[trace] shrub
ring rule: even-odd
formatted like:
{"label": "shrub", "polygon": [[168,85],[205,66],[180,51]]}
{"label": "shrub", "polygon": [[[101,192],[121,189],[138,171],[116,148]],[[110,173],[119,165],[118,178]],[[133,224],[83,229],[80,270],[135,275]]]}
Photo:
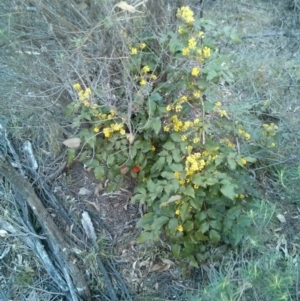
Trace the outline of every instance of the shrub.
{"label": "shrub", "polygon": [[[217,99],[207,99],[205,93],[215,88],[221,76],[227,83],[233,80],[225,59],[219,53],[217,47],[222,36],[228,35],[235,41],[239,41],[234,31],[228,28],[220,33],[210,21],[194,19],[194,15],[189,7],[182,7],[176,13],[181,22],[176,32],[172,31],[156,35],[142,37],[136,44],[128,44],[128,57],[121,60],[127,75],[117,96],[121,99],[127,96],[128,81],[133,81],[136,88],[129,97],[126,108],[103,105],[98,97],[92,97],[93,93],[90,88],[76,82],[73,87],[77,94],[79,101],[69,107],[69,111],[77,112],[73,124],[77,126],[83,121],[89,125],[81,129],[79,136],[85,141],[85,148],[78,157],[94,170],[97,180],[111,179],[110,190],[117,189],[125,175],[129,175],[136,179],[137,183],[132,201],[147,205],[148,211],[136,225],[144,230],[138,238],[139,242],[158,239],[163,232],[168,237],[174,257],[186,258],[192,266],[196,266],[208,258],[207,244],[235,246],[243,239],[251,225],[251,217],[246,211],[255,195],[254,182],[248,171],[249,165],[255,162],[254,158],[240,154],[239,143],[251,143],[251,135],[242,124],[234,121],[224,105]],[[268,137],[276,130],[274,125],[262,127]],[[69,162],[75,158],[74,150],[69,151]],[[126,33],[122,33],[126,41]]]}

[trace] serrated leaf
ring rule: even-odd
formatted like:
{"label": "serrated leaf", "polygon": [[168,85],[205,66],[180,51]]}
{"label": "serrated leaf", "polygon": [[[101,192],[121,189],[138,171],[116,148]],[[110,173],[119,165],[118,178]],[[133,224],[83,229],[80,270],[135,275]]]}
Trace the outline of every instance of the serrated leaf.
{"label": "serrated leaf", "polygon": [[235,247],[239,242],[240,242],[243,237],[243,228],[236,224],[235,224],[232,229],[232,235],[234,242]]}
{"label": "serrated leaf", "polygon": [[166,142],[163,146],[164,149],[169,150],[173,150],[175,148],[175,144],[173,142],[167,141],[169,142]]}
{"label": "serrated leaf", "polygon": [[207,241],[208,239],[208,237],[202,233],[202,232],[198,230],[195,234],[195,238],[199,241]]}
{"label": "serrated leaf", "polygon": [[234,188],[233,185],[228,184],[226,185],[222,185],[222,186],[220,190],[223,195],[228,198],[232,200],[234,200],[235,196]]}
{"label": "serrated leaf", "polygon": [[168,223],[168,228],[171,233],[175,233],[177,230],[178,222],[177,218],[171,218]]}
{"label": "serrated leaf", "polygon": [[182,198],[181,195],[173,195],[175,196],[171,196],[168,200],[168,201],[161,204],[160,207],[163,207],[168,204],[179,200]]}
{"label": "serrated leaf", "polygon": [[236,165],[237,165],[235,160],[231,158],[228,158],[227,160],[229,167],[231,170],[235,170],[236,169]]}
{"label": "serrated leaf", "polygon": [[209,231],[209,233],[210,241],[214,243],[218,243],[219,242],[221,238],[218,232],[212,229],[212,230]]}

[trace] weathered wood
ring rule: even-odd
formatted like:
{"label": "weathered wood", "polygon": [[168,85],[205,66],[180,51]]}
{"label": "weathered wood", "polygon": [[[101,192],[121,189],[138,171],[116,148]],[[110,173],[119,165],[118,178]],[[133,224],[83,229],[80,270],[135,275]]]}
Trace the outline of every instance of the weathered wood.
{"label": "weathered wood", "polygon": [[79,269],[76,264],[76,260],[70,252],[70,247],[64,238],[64,236],[56,225],[39,198],[37,196],[31,184],[16,171],[5,159],[0,157],[0,174],[6,178],[10,182],[14,189],[18,191],[26,200],[29,206],[39,221],[44,230],[48,240],[52,247],[54,254],[57,259],[63,266],[61,267],[63,271],[66,268],[71,278],[77,293],[83,300],[90,300],[90,292],[85,279],[83,271]]}

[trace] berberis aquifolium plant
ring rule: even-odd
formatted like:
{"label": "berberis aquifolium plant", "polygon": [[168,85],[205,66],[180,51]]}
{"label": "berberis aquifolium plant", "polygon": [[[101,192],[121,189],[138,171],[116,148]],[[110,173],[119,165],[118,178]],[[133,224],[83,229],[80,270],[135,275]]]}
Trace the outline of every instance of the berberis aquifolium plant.
{"label": "berberis aquifolium plant", "polygon": [[[123,31],[124,39],[128,41],[128,57],[123,59],[123,63],[136,88],[127,106],[113,107],[103,103],[100,98],[94,95],[92,90],[77,82],[72,85],[78,96],[78,101],[70,106],[69,110],[76,114],[73,125],[77,126],[82,122],[91,125],[81,129],[79,135],[85,143],[85,149],[78,155],[94,172],[97,179],[101,181],[107,178],[116,180],[122,184],[121,178],[130,175],[138,181],[131,201],[147,205],[147,213],[141,217],[136,225],[144,230],[138,238],[138,242],[154,241],[161,237],[167,238],[174,256],[188,260],[190,265],[195,266],[209,258],[208,246],[236,246],[248,232],[252,220],[248,210],[254,197],[255,190],[252,185],[253,181],[248,169],[255,159],[242,153],[238,145],[251,142],[251,129],[245,129],[242,123],[233,120],[233,116],[218,99],[207,99],[204,92],[217,87],[220,77],[229,82],[232,78],[228,65],[218,52],[216,46],[222,35],[214,29],[212,22],[203,19],[195,20],[193,11],[189,7],[185,6],[178,9],[176,16],[181,22],[176,32],[170,31],[163,34],[142,38],[134,45]],[[277,129],[272,125],[261,125],[271,147],[275,145],[271,140]],[[226,29],[233,41],[238,41],[235,31]],[[109,190],[118,189],[118,183],[111,182]],[[74,150],[70,150],[69,161],[73,160],[75,156]],[[125,90],[128,83],[124,82],[120,85]],[[120,97],[127,94],[120,91]]]}

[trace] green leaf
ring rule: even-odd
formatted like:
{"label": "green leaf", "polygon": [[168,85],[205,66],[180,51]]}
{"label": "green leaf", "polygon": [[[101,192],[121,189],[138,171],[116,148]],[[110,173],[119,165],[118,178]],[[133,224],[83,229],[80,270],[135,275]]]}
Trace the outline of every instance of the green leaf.
{"label": "green leaf", "polygon": [[194,226],[194,223],[190,220],[186,221],[183,225],[184,231],[189,232],[192,230],[193,230]]}
{"label": "green leaf", "polygon": [[170,136],[173,141],[177,142],[181,142],[181,135],[178,133],[172,133]]}
{"label": "green leaf", "polygon": [[103,166],[99,166],[95,168],[94,173],[97,180],[102,181],[104,178],[105,174],[105,170]]}
{"label": "green leaf", "polygon": [[149,240],[152,240],[153,238],[153,233],[151,232],[143,232],[138,236],[137,241],[139,243],[143,243]]}
{"label": "green leaf", "polygon": [[200,233],[204,233],[203,234],[208,231],[210,226],[209,227],[209,223],[205,221],[206,222],[204,222],[199,226],[198,230],[202,232]]}
{"label": "green leaf", "polygon": [[235,224],[232,229],[232,236],[233,238],[235,247],[242,239],[243,237],[243,228],[241,227],[237,224]]}
{"label": "green leaf", "polygon": [[217,230],[221,230],[222,228],[221,224],[219,220],[211,220],[209,223],[210,227],[211,227]]}
{"label": "green leaf", "polygon": [[203,234],[199,229],[195,234],[195,238],[199,241],[207,241],[208,239],[208,237]]}
{"label": "green leaf", "polygon": [[237,165],[235,160],[231,158],[227,158],[227,160],[229,167],[231,170],[235,170],[236,169],[236,165]]}
{"label": "green leaf", "polygon": [[179,162],[181,161],[180,150],[177,148],[176,148],[172,150],[172,156],[174,161],[178,163]]}
{"label": "green leaf", "polygon": [[161,128],[161,120],[159,119],[154,119],[151,124],[152,128],[155,132],[157,134],[160,132]]}
{"label": "green leaf", "polygon": [[162,100],[162,96],[157,92],[152,92],[150,96],[150,99],[156,102],[160,102],[158,101]]}
{"label": "green leaf", "polygon": [[189,197],[195,198],[195,193],[194,188],[190,185],[183,187],[184,189],[182,191],[183,194],[186,195],[191,196]]}
{"label": "green leaf", "polygon": [[169,151],[163,150],[159,153],[157,154],[160,156],[166,156],[170,153],[167,152]]}
{"label": "green leaf", "polygon": [[168,228],[171,233],[175,233],[177,230],[178,222],[177,218],[171,218],[168,223]]}
{"label": "green leaf", "polygon": [[175,258],[178,258],[180,255],[181,250],[181,246],[178,244],[172,244],[171,247],[172,252]]}
{"label": "green leaf", "polygon": [[208,216],[211,218],[216,219],[218,215],[217,211],[211,208],[210,207],[207,211]]}
{"label": "green leaf", "polygon": [[70,163],[74,160],[75,156],[75,149],[68,149],[67,158],[67,164],[70,165]]}
{"label": "green leaf", "polygon": [[157,218],[156,218],[152,224],[151,227],[154,230],[160,230],[164,224],[165,224],[169,221],[169,217],[165,216],[161,216]]}
{"label": "green leaf", "polygon": [[234,200],[235,196],[234,188],[233,185],[228,184],[226,185],[222,185],[222,186],[220,190],[223,195],[228,198],[232,200]]}
{"label": "green leaf", "polygon": [[189,261],[189,265],[196,268],[199,268],[199,265],[196,260],[194,256],[192,256],[194,255],[190,256],[187,258],[191,261]]}
{"label": "green leaf", "polygon": [[189,214],[189,205],[190,204],[186,203],[184,205],[180,207],[180,215],[181,219],[183,222],[188,218]]}
{"label": "green leaf", "polygon": [[209,231],[210,242],[211,241],[213,243],[217,243],[219,242],[221,238],[218,232],[212,229],[212,230]]}
{"label": "green leaf", "polygon": [[254,163],[258,160],[257,159],[249,156],[247,156],[243,158],[248,162],[253,163]]}
{"label": "green leaf", "polygon": [[147,182],[147,187],[148,191],[153,193],[154,191],[155,193],[156,188],[156,184],[150,179],[148,179]]}
{"label": "green leaf", "polygon": [[161,173],[161,175],[162,177],[170,180],[170,179],[174,179],[174,174],[171,172],[167,172],[165,171]]}
{"label": "green leaf", "polygon": [[251,225],[252,223],[252,221],[250,217],[245,215],[240,215],[237,219],[237,225],[239,225],[241,227],[247,227]]}
{"label": "green leaf", "polygon": [[177,172],[182,172],[183,170],[183,166],[180,164],[174,164],[176,163],[172,164],[169,166],[172,171]]}
{"label": "green leaf", "polygon": [[236,206],[232,207],[232,208],[228,210],[226,215],[228,219],[233,220],[235,219],[240,215],[241,211],[241,207],[239,206]]}
{"label": "green leaf", "polygon": [[175,148],[175,144],[172,142],[169,141],[167,142],[163,145],[163,148],[169,150],[173,150]]}
{"label": "green leaf", "polygon": [[199,185],[201,187],[206,188],[207,186],[205,177],[201,176],[203,175],[197,174],[193,176],[192,180],[193,184]]}
{"label": "green leaf", "polygon": [[147,213],[140,218],[136,225],[137,228],[144,228],[152,224],[154,220],[154,213],[152,212],[148,213]]}
{"label": "green leaf", "polygon": [[110,155],[109,157],[108,155],[107,161],[108,162],[106,162],[109,167],[112,167],[114,164],[115,160],[115,156],[114,155]]}

